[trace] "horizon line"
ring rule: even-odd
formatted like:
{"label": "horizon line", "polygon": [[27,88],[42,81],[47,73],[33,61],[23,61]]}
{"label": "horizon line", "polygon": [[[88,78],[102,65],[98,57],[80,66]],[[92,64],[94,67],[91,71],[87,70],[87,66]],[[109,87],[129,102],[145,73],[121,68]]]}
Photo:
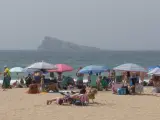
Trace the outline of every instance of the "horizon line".
{"label": "horizon line", "polygon": [[[144,52],[148,52],[146,51],[152,52],[157,51],[155,52],[159,51],[160,51],[160,50],[110,50],[112,49],[108,50],[103,50],[105,49],[99,51],[98,49],[97,52],[104,52],[111,51],[115,52],[113,51],[118,52],[126,52],[124,51],[129,52],[140,52],[138,51]],[[59,51],[54,51],[44,50],[30,49],[0,49],[0,51],[37,51],[44,52],[42,51],[48,52],[46,51],[51,52],[57,52]],[[64,52],[65,52],[65,51],[64,50]],[[90,51],[89,50],[89,52],[90,52]],[[94,50],[94,52],[95,52],[95,51]]]}

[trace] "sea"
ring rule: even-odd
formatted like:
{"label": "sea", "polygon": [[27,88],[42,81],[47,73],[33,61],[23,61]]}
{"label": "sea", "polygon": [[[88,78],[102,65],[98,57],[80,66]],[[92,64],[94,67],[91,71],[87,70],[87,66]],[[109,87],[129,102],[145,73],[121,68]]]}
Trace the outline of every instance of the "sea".
{"label": "sea", "polygon": [[[4,71],[3,70],[4,65],[6,65],[10,68],[15,67],[22,67],[24,68],[33,63],[41,61],[44,61],[49,63],[56,64],[60,63],[67,64],[73,67],[74,69],[74,71],[66,73],[63,74],[68,75],[74,77],[75,77],[76,70],[80,67],[83,67],[89,65],[104,65],[108,66],[108,68],[112,69],[112,68],[124,63],[135,63],[147,68],[147,67],[152,66],[159,65],[160,63],[160,51],[112,51],[92,52],[85,52],[81,53],[73,52],[72,53],[66,52],[55,52],[37,51],[11,50],[3,51],[0,51],[0,71]],[[16,74],[12,73],[12,79],[16,79],[17,78]],[[24,74],[21,74],[21,76],[24,76]],[[0,79],[3,79],[1,75]]]}

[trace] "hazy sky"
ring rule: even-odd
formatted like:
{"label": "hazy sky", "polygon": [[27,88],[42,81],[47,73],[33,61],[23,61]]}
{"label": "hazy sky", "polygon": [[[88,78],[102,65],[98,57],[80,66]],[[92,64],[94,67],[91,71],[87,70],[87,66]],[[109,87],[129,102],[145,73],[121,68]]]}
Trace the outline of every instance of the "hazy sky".
{"label": "hazy sky", "polygon": [[107,49],[119,50],[141,50],[145,49],[154,50],[160,49],[160,0],[0,0],[0,49],[33,49],[37,47],[40,43],[44,36],[49,36],[56,37],[63,40],[72,42],[80,44],[86,44]]}

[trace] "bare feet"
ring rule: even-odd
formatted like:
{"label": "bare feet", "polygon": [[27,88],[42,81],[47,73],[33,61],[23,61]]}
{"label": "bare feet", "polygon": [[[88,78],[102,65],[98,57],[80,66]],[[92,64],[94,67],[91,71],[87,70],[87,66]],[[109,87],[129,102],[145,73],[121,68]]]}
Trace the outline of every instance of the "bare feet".
{"label": "bare feet", "polygon": [[47,105],[50,105],[52,102],[53,101],[47,100]]}

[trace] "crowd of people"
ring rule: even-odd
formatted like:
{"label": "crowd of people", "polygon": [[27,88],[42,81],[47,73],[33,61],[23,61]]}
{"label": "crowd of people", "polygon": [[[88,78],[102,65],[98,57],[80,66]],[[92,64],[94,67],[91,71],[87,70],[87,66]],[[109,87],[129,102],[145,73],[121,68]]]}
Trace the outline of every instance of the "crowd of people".
{"label": "crowd of people", "polygon": [[[84,86],[84,85],[88,86],[89,87],[94,87],[98,90],[100,91],[104,89],[105,90],[112,88],[112,87],[116,81],[116,73],[114,70],[110,71],[108,71],[108,76],[102,76],[101,73],[93,73],[91,70],[88,74],[88,78],[87,76],[88,81],[85,85],[84,82],[83,83],[84,78],[84,74],[79,73],[77,72],[83,68],[81,66],[76,73],[77,79],[76,83],[71,77],[69,78],[71,82],[62,82],[64,78],[68,78],[60,73],[57,73],[57,77],[56,78],[55,73],[51,72],[49,81],[46,85],[46,80],[47,80],[44,75],[45,70],[36,71],[32,74],[28,74],[27,78],[26,76],[25,79],[25,83],[22,78],[18,84],[17,80],[11,87],[10,83],[11,79],[11,74],[9,68],[6,66],[4,66],[4,72],[0,74],[2,75],[3,73],[4,78],[2,86],[3,90],[17,86],[20,87],[29,87],[29,89],[28,93],[38,93],[42,91],[46,91],[49,92],[50,90],[54,91],[58,91],[61,89],[65,89],[77,87],[78,89],[82,89]],[[133,72],[125,71],[127,72],[122,72],[122,76],[121,81],[122,79],[122,84],[121,88],[125,88],[126,90],[126,94],[134,94],[136,93],[136,89],[140,89],[141,92],[143,92],[144,77],[145,77],[144,73],[137,72]],[[151,83],[154,87],[154,91],[159,92],[160,92],[160,77],[158,76],[154,76],[154,74],[149,82],[150,85]],[[95,81],[95,86],[91,85],[92,81]],[[114,93],[117,93],[117,89],[114,90]]]}

